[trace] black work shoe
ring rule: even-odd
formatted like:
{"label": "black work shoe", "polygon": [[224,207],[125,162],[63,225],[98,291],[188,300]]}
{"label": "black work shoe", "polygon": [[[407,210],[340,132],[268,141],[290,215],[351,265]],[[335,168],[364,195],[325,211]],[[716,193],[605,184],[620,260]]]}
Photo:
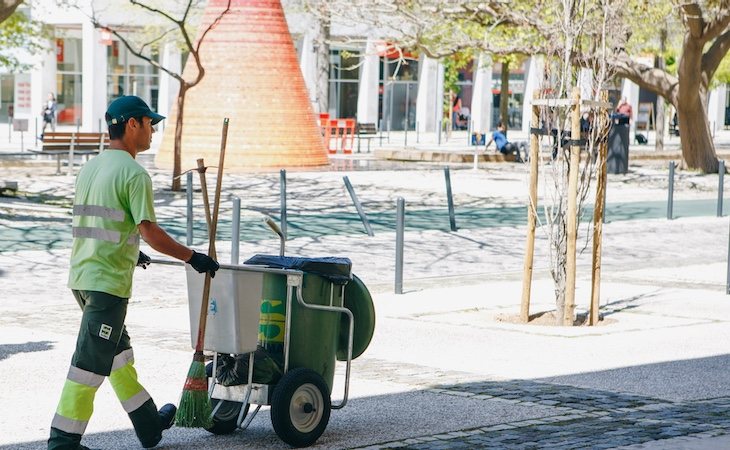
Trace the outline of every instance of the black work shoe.
{"label": "black work shoe", "polygon": [[166,430],[172,427],[174,423],[177,410],[176,406],[172,404],[165,404],[159,411],[160,422],[162,431]]}
{"label": "black work shoe", "polygon": [[176,406],[172,404],[166,404],[158,411],[160,428],[158,434],[152,439],[146,442],[142,442],[143,447],[147,449],[155,447],[162,439],[162,431],[171,428],[174,423],[175,417],[177,410]]}

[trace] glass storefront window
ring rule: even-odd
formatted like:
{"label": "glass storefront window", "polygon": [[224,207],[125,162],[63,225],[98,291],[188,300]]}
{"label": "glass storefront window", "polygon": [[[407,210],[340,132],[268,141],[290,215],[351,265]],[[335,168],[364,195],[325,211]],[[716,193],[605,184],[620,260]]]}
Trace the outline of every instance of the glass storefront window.
{"label": "glass storefront window", "polygon": [[[135,56],[119,41],[112,41],[112,45],[107,47],[107,62],[108,66],[107,85],[107,103],[123,95],[135,95],[140,97],[154,109],[158,109],[159,83],[159,70],[146,61]],[[158,58],[156,54],[153,58],[156,62]]]}
{"label": "glass storefront window", "polygon": [[0,75],[0,121],[7,122],[9,119],[9,107],[14,105],[14,85],[15,77],[11,74],[4,75]]}
{"label": "glass storefront window", "polygon": [[419,61],[415,59],[405,58],[405,61],[400,61],[391,59],[385,59],[388,70],[388,78],[400,81],[418,81],[418,69]]}
{"label": "glass storefront window", "polygon": [[[383,129],[396,131],[409,130],[415,130],[416,122],[416,104],[418,92],[418,70],[419,64],[418,60],[406,57],[406,62],[401,61],[399,66],[397,59],[382,57],[380,66],[379,109]],[[387,72],[387,80],[382,79]]]}
{"label": "glass storefront window", "polygon": [[332,49],[330,53],[329,109],[330,117],[351,118],[356,117],[359,88],[360,58],[359,52],[350,50]]}
{"label": "glass storefront window", "polygon": [[74,124],[81,120],[82,114],[82,39],[74,37],[57,37],[56,42],[56,60],[57,64],[56,87],[57,115],[57,124]]}

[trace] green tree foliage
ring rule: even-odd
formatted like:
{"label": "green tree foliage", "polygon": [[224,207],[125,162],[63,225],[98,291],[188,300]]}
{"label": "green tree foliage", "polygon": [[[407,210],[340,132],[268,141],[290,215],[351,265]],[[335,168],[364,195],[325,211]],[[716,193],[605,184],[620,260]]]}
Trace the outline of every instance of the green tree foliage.
{"label": "green tree foliage", "polygon": [[20,59],[22,54],[34,54],[39,53],[48,49],[48,42],[50,35],[48,28],[41,23],[30,19],[21,11],[16,10],[5,20],[0,24],[0,65],[12,72],[20,72],[29,70],[29,65],[21,63]]}

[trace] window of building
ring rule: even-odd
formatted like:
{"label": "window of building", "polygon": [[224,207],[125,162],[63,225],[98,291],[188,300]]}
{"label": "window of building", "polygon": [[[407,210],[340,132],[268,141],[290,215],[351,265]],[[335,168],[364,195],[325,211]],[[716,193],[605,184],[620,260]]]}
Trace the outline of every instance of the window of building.
{"label": "window of building", "polygon": [[[521,129],[522,125],[523,105],[524,101],[525,75],[529,60],[522,63],[519,67],[511,68],[509,76],[507,123],[507,129]],[[493,67],[493,90],[492,129],[496,127],[500,120],[501,78],[502,63],[496,63]]]}
{"label": "window of building", "polygon": [[354,118],[357,114],[357,107],[359,86],[360,68],[360,54],[357,50],[334,49],[330,49],[330,58],[329,95],[329,111],[330,117],[349,118]]}
{"label": "window of building", "polygon": [[10,74],[0,75],[0,121],[6,122],[9,121],[9,112],[14,103],[14,84],[15,82],[14,75]]}
{"label": "window of building", "polygon": [[82,114],[82,40],[80,36],[80,30],[64,30],[63,37],[56,37],[56,61],[57,65],[56,84],[57,118],[58,124],[74,124],[81,120]]}
{"label": "window of building", "polygon": [[[153,66],[146,61],[135,56],[120,41],[113,41],[107,48],[107,104],[122,95],[135,95],[145,100],[152,109],[158,109],[159,85],[159,69]],[[153,60],[158,61],[158,55],[153,55]]]}
{"label": "window of building", "polygon": [[[379,99],[381,116],[383,123],[383,129],[396,131],[409,130],[415,130],[416,104],[418,92],[418,67],[419,63],[415,56],[407,54],[405,62],[391,58],[386,55],[381,59],[380,82],[379,90],[381,94]],[[387,79],[382,77],[387,73]]]}

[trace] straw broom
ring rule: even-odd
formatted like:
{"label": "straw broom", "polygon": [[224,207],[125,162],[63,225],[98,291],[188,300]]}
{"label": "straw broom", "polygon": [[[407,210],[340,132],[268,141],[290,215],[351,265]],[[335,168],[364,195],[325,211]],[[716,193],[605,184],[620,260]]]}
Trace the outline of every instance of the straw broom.
{"label": "straw broom", "polygon": [[[193,360],[189,369],[176,417],[176,423],[178,427],[205,428],[212,426],[212,408],[208,393],[208,381],[206,373],[203,351],[211,281],[210,273],[206,273],[204,282],[197,339]],[[201,183],[201,187],[209,232],[209,248],[208,253],[211,258],[216,259],[215,239],[217,227],[226,144],[229,119],[225,117],[223,125],[221,146],[212,217],[210,211],[205,174],[206,169],[202,158],[197,160]]]}

